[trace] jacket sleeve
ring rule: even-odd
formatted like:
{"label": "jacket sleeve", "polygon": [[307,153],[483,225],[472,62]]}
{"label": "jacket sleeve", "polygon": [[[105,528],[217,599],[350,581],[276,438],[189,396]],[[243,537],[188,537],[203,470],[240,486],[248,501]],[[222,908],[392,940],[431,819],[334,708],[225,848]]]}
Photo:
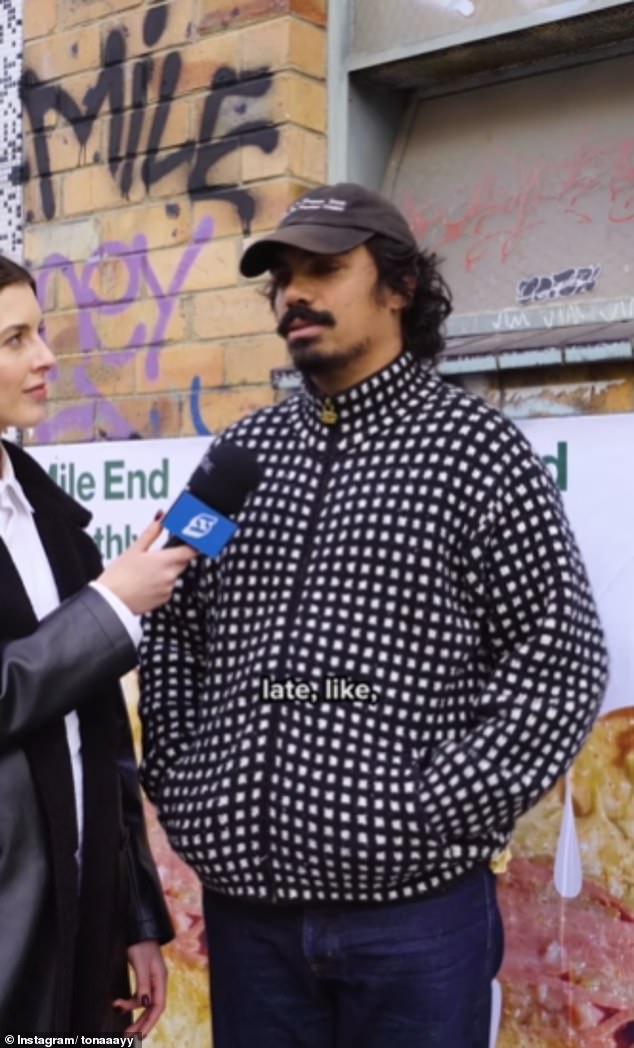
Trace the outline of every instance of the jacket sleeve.
{"label": "jacket sleeve", "polygon": [[0,653],[0,747],[13,746],[25,736],[66,714],[90,694],[93,686],[102,683],[105,676],[115,680],[136,664],[135,648],[116,614],[96,590],[87,585],[43,619],[32,634],[3,644]]}
{"label": "jacket sleeve", "polygon": [[213,616],[215,579],[215,565],[205,557],[198,557],[188,567],[176,583],[169,601],[145,617],[143,639],[139,649],[140,681],[140,696],[139,711],[143,732],[142,781],[147,794],[160,810],[161,793],[167,776],[179,761],[186,758],[192,740],[196,737],[198,717],[198,697],[205,694],[205,682],[208,671],[205,639],[209,616]]}
{"label": "jacket sleeve", "polygon": [[137,766],[125,704],[122,699],[117,711],[117,761],[118,765],[125,840],[125,872],[128,888],[128,902],[126,932],[126,939],[128,946],[151,938],[165,944],[174,937],[172,924],[164,898],[159,876],[149,847],[139,783]]}
{"label": "jacket sleeve", "polygon": [[517,817],[537,801],[567,769],[590,730],[601,704],[607,676],[607,656],[600,624],[582,561],[564,514],[560,496],[547,470],[533,453],[523,448],[468,544],[464,560],[464,587],[478,620],[485,656],[479,693],[473,699],[472,728],[462,740],[445,742],[423,765],[419,781],[421,815],[430,832],[442,840],[490,838],[507,841]]}

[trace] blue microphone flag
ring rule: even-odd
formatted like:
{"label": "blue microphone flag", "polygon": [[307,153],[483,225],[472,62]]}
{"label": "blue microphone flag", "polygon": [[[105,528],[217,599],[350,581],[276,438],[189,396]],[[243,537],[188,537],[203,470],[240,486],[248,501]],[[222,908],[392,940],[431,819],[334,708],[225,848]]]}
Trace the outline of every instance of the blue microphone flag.
{"label": "blue microphone flag", "polygon": [[180,494],[163,519],[162,524],[172,535],[209,557],[214,557],[219,553],[231,538],[237,529],[237,524],[211,508],[188,491],[184,491]]}

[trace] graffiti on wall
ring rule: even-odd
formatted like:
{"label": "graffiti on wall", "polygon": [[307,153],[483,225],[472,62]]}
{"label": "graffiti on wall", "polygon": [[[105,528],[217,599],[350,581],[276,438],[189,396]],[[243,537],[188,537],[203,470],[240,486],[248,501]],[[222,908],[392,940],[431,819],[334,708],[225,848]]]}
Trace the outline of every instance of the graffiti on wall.
{"label": "graffiti on wall", "polygon": [[[111,29],[105,41],[101,68],[94,83],[79,101],[57,81],[41,81],[36,70],[26,69],[22,78],[22,100],[32,129],[36,171],[22,167],[22,180],[38,177],[43,213],[47,219],[55,218],[56,206],[47,133],[47,117],[58,113],[71,127],[84,162],[84,152],[97,118],[108,113],[108,142],[106,163],[124,198],[128,197],[135,178],[141,180],[149,194],[153,186],[179,167],[184,171],[184,187],[191,198],[229,201],[238,211],[244,232],[249,233],[256,205],[252,194],[241,186],[214,181],[214,168],[228,155],[249,145],[269,154],[275,150],[280,136],[275,126],[265,119],[249,119],[249,103],[270,92],[273,77],[266,67],[239,72],[227,65],[218,67],[211,78],[196,137],[169,149],[162,145],[172,105],[179,89],[183,63],[181,52],[175,49],[158,59],[148,52],[132,62],[130,78],[127,42],[123,29]],[[162,4],[149,8],[144,21],[143,37],[146,47],[158,47],[168,22],[168,8]],[[149,109],[150,86],[158,84],[158,104]],[[220,118],[229,112],[229,130],[219,134]]]}
{"label": "graffiti on wall", "polygon": [[[167,284],[162,283],[153,265],[146,235],[139,233],[130,244],[114,240],[106,243],[85,262],[75,263],[61,253],[50,254],[44,261],[38,276],[38,293],[41,301],[45,301],[49,282],[56,273],[67,283],[77,314],[78,332],[82,361],[74,368],[73,385],[80,400],[76,404],[58,411],[38,427],[36,434],[39,443],[52,443],[70,430],[91,440],[94,435],[95,404],[99,404],[99,413],[104,434],[113,440],[131,436],[130,423],[98,386],[91,374],[91,366],[98,356],[101,372],[110,386],[113,372],[126,366],[141,353],[145,377],[150,381],[157,378],[160,370],[160,356],[168,326],[174,314],[187,276],[205,246],[213,237],[213,219],[205,215],[194,232],[191,243],[184,248]],[[99,333],[99,318],[117,316],[125,326],[126,315],[135,316],[135,306],[142,300],[146,308],[149,321],[134,326],[124,347],[113,352],[103,345]],[[96,269],[107,260],[117,260],[125,269],[124,289],[118,297],[106,298],[96,292],[93,285]],[[193,408],[192,419],[196,432],[203,434],[208,432],[197,410],[196,395],[192,393],[188,407]],[[160,421],[155,407],[148,404],[150,435],[160,436]],[[193,378],[194,391],[199,379]]]}
{"label": "graffiti on wall", "polygon": [[557,159],[542,157],[528,164],[485,173],[475,184],[461,186],[450,200],[428,199],[405,192],[399,201],[417,236],[431,250],[440,250],[456,243],[464,246],[464,267],[468,272],[492,255],[505,264],[523,241],[539,227],[547,228],[557,215],[557,228],[564,228],[567,221],[582,224],[621,225],[634,222],[634,138],[602,146],[582,143],[570,156]]}
{"label": "graffiti on wall", "polygon": [[599,265],[571,267],[554,274],[544,275],[537,275],[518,281],[516,300],[521,304],[564,298],[589,292],[595,289],[600,267]]}
{"label": "graffiti on wall", "polygon": [[22,0],[0,0],[0,70],[2,134],[0,138],[0,208],[2,215],[0,226],[0,252],[17,258],[21,257],[22,235],[21,193],[19,183],[13,174],[20,163],[22,128],[19,87],[22,49]]}

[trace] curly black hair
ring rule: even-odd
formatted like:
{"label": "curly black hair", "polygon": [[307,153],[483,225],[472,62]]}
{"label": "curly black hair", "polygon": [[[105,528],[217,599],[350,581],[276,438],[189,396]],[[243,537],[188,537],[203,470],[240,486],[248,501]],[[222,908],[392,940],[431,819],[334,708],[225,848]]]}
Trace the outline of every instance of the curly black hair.
{"label": "curly black hair", "polygon": [[375,234],[364,243],[373,258],[378,273],[377,290],[387,287],[406,297],[407,304],[401,315],[403,345],[416,359],[433,361],[443,349],[445,343],[442,327],[452,309],[452,296],[449,288],[439,271],[439,259],[434,253],[415,249],[380,234]]}

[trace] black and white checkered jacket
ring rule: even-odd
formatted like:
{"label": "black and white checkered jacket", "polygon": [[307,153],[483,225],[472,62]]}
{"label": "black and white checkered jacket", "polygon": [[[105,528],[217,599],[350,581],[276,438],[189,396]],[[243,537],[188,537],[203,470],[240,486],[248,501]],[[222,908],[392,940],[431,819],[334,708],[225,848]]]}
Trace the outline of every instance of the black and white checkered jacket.
{"label": "black and white checkered jacket", "polygon": [[606,675],[606,654],[583,567],[550,476],[518,430],[485,402],[450,386],[403,354],[386,369],[327,403],[305,391],[234,424],[222,437],[256,450],[265,478],[244,505],[238,532],[215,563],[200,557],[186,572],[169,603],[148,618],[142,650],[141,697],[145,784],[173,847],[212,889],[232,896],[284,902],[319,900],[379,901],[405,899],[437,889],[505,847],[516,818],[556,781],[573,758],[598,711]]}

